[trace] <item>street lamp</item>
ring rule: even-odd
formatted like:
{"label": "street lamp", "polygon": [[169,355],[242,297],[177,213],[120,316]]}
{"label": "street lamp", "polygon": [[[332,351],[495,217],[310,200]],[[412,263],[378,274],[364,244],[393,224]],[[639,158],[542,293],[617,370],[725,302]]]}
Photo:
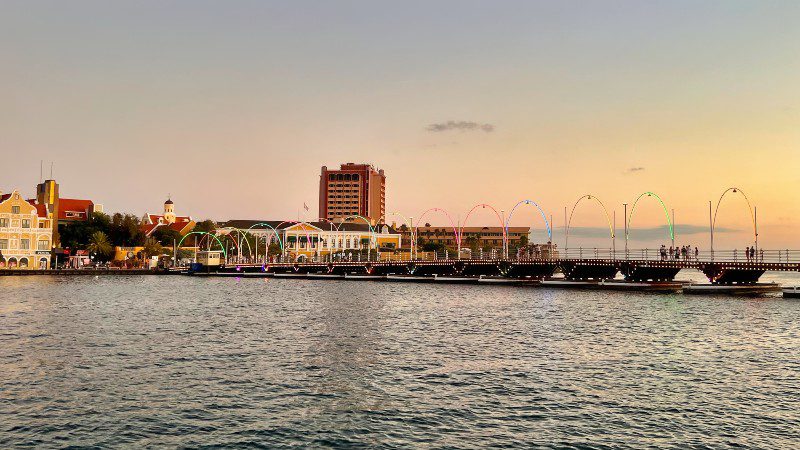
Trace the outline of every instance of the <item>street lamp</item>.
{"label": "street lamp", "polygon": [[[508,259],[508,249],[507,234],[505,229],[501,230],[503,240],[502,244],[502,252],[504,259]],[[504,210],[502,209],[500,210],[501,214],[501,224],[505,224]]]}

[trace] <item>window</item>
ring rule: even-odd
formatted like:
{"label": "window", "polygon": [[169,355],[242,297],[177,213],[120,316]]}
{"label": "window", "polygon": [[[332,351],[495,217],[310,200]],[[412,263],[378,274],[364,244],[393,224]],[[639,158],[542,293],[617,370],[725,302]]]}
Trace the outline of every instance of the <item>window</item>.
{"label": "window", "polygon": [[22,219],[21,224],[22,228],[30,228],[31,226],[30,219]]}
{"label": "window", "polygon": [[0,228],[7,227],[9,226],[9,222],[7,218],[0,218]]}
{"label": "window", "polygon": [[9,242],[8,239],[0,239],[0,249],[8,249]]}
{"label": "window", "polygon": [[12,206],[12,214],[19,214],[20,212],[20,207],[18,206]]}
{"label": "window", "polygon": [[28,239],[20,239],[20,249],[23,250],[29,250],[30,248],[30,240]]}
{"label": "window", "polygon": [[49,240],[39,240],[37,250],[44,251],[50,250]]}

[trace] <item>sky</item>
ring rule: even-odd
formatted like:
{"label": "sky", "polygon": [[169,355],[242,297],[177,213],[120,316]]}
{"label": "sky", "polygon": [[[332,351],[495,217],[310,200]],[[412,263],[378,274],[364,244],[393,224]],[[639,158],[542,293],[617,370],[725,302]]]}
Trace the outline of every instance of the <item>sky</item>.
{"label": "sky", "polygon": [[[4,0],[0,2],[0,161],[0,190],[33,194],[43,160],[47,179],[51,161],[63,197],[90,198],[110,212],[157,212],[171,195],[178,213],[200,218],[295,218],[305,202],[316,214],[320,165],[368,162],[387,171],[387,208],[412,217],[431,207],[447,209],[458,222],[474,204],[490,204],[507,214],[522,199],[534,199],[553,220],[554,239],[563,239],[564,215],[584,193],[600,198],[623,236],[624,208],[646,190],[659,194],[679,224],[678,244],[708,245],[709,201],[715,206],[724,190],[736,185],[756,208],[761,248],[800,248],[800,2],[794,1],[373,1],[22,1]],[[729,193],[722,200],[717,218],[717,246],[743,247],[752,243],[752,218],[742,195]],[[606,219],[598,202],[578,201],[571,223],[575,245],[608,245]],[[640,246],[666,242],[665,215],[650,196],[637,204],[630,236]],[[512,225],[532,225],[537,241],[543,237],[543,220],[527,205],[515,210]],[[482,207],[466,223],[492,225],[498,220]],[[448,219],[431,214],[429,222],[444,225]]]}

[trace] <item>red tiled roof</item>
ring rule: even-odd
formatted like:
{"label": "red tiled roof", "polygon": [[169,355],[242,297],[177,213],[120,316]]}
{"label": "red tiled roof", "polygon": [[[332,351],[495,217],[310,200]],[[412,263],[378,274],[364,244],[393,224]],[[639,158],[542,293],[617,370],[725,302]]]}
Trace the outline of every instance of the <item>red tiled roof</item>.
{"label": "red tiled roof", "polygon": [[42,218],[47,218],[48,214],[47,208],[46,205],[36,203],[36,200],[32,199],[28,199],[27,202],[31,204],[32,206],[36,207],[38,216]]}
{"label": "red tiled roof", "polygon": [[187,226],[191,223],[192,219],[188,216],[180,217],[176,217],[176,221],[172,224],[162,223],[158,221],[164,216],[153,215],[149,215],[150,219],[153,223],[149,224],[141,224],[140,229],[146,234],[144,235],[149,236],[159,227],[167,227],[176,231],[182,233]]}
{"label": "red tiled roof", "polygon": [[153,223],[155,224],[143,224],[139,227],[146,236],[150,236],[150,235],[158,225],[158,223]]}
{"label": "red tiled roof", "polygon": [[12,194],[10,193],[8,194],[4,194],[1,196],[0,197],[0,202],[4,201],[11,197]]}
{"label": "red tiled roof", "polygon": [[83,214],[85,219],[88,214],[88,211],[93,208],[94,203],[90,200],[74,199],[60,198],[59,203],[58,220],[66,220],[75,219],[75,217],[68,217],[66,212],[79,212]]}

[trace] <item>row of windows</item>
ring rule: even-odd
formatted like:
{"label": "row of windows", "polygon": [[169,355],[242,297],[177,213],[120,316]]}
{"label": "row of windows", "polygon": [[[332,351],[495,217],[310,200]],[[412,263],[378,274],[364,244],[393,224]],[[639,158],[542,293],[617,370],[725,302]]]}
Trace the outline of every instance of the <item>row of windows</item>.
{"label": "row of windows", "polygon": [[[345,249],[355,249],[365,247],[369,245],[369,238],[365,238],[341,239],[335,240],[337,239],[327,240],[323,239],[320,246],[318,239],[312,239],[311,246],[310,248]],[[299,248],[308,248],[308,239],[301,237],[298,241],[290,240],[288,244],[291,247],[299,244]]]}
{"label": "row of windows", "polygon": [[328,179],[330,181],[356,181],[360,179],[360,175],[358,174],[344,174],[338,173],[340,174],[329,174]]}
{"label": "row of windows", "polygon": [[[16,239],[0,239],[0,250],[7,249],[17,249],[17,244],[19,244],[19,250],[30,250],[30,239],[19,239],[18,243]],[[49,240],[39,240],[37,244],[37,250],[50,250],[50,244]]]}
{"label": "row of windows", "polygon": [[[32,223],[31,219],[20,219],[19,221],[15,220],[11,221],[7,218],[0,218],[0,228],[8,228],[11,226],[16,227],[27,228],[31,228]],[[46,228],[46,223],[43,219],[38,222],[38,228]]]}

